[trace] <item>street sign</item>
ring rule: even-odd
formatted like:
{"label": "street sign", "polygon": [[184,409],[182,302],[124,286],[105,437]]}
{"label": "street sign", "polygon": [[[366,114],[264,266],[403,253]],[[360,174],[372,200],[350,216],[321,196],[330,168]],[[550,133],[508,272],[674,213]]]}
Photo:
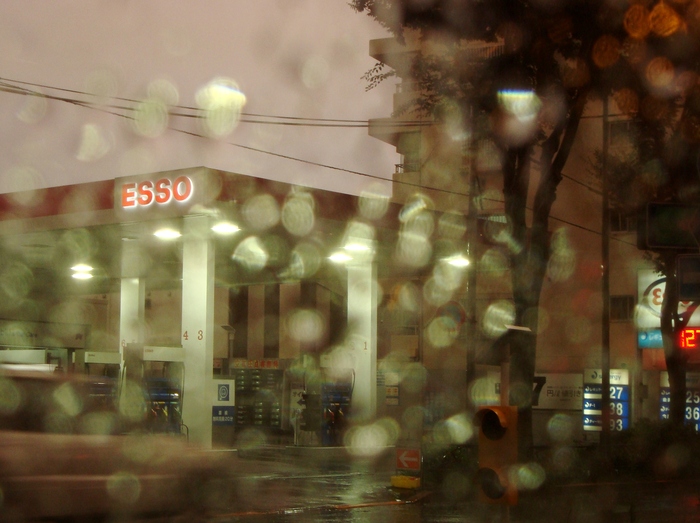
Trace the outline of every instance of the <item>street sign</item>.
{"label": "street sign", "polygon": [[421,454],[420,449],[412,448],[396,448],[396,470],[402,470],[419,471],[421,468]]}

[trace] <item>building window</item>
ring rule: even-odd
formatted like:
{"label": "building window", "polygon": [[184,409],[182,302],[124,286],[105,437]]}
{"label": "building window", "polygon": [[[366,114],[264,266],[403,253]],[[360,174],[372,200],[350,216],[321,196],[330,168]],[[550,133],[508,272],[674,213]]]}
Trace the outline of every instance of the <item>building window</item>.
{"label": "building window", "polygon": [[637,228],[637,214],[624,212],[618,210],[610,209],[609,215],[610,219],[610,233],[625,233],[636,232]]}
{"label": "building window", "polygon": [[634,317],[635,301],[635,297],[632,295],[620,295],[616,296],[610,296],[610,321],[632,321]]}

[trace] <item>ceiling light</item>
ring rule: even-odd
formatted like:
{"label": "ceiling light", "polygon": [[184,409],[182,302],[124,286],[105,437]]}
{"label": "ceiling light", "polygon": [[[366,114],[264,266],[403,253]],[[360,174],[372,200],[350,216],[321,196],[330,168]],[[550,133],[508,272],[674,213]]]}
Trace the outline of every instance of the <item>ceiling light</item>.
{"label": "ceiling light", "polygon": [[352,258],[351,256],[343,252],[337,252],[333,254],[328,258],[328,259],[336,263],[344,263],[349,261],[353,259]]}
{"label": "ceiling light", "polygon": [[154,235],[160,239],[166,240],[170,240],[175,239],[181,237],[181,233],[174,229],[168,228],[165,228],[154,231]]}
{"label": "ceiling light", "polygon": [[93,278],[92,274],[88,272],[75,272],[72,276],[74,279],[85,280]]}
{"label": "ceiling light", "polygon": [[93,267],[89,265],[85,264],[78,264],[70,268],[74,271],[77,272],[89,272],[93,270]]}
{"label": "ceiling light", "polygon": [[211,230],[218,234],[223,235],[228,235],[240,231],[240,228],[235,224],[231,222],[225,221],[224,222],[220,222],[211,227]]}
{"label": "ceiling light", "polygon": [[468,259],[460,255],[456,255],[451,257],[446,260],[448,264],[453,266],[456,267],[467,267],[470,263]]}

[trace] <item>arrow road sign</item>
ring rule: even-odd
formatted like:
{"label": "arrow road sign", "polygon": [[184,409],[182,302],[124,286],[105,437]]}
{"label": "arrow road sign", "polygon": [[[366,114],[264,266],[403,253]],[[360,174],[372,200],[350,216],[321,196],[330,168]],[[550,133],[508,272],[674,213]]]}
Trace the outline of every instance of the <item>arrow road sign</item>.
{"label": "arrow road sign", "polygon": [[396,470],[409,470],[418,471],[421,467],[421,458],[419,449],[415,449],[397,448],[396,458]]}

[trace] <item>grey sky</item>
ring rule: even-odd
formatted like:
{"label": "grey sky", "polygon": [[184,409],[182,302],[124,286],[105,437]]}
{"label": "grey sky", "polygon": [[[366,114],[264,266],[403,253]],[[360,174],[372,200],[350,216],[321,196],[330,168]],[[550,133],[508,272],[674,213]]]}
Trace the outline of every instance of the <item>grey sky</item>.
{"label": "grey sky", "polygon": [[[19,81],[79,91],[75,93],[43,88],[42,93],[100,103],[99,109],[4,92],[0,92],[0,135],[3,144],[0,159],[0,192],[68,184],[199,165],[353,193],[373,179],[253,151],[257,149],[389,179],[398,158],[393,148],[367,136],[366,128],[305,127],[243,123],[223,139],[199,138],[169,129],[152,137],[136,134],[130,121],[109,112],[134,113],[113,107],[130,105],[116,98],[144,100],[157,81],[166,81],[177,89],[179,105],[196,107],[195,95],[200,88],[219,76],[234,80],[248,99],[243,112],[265,115],[362,120],[390,115],[393,81],[367,93],[361,75],[375,63],[368,55],[368,40],[387,35],[374,21],[351,10],[344,0],[237,0],[219,1],[127,0],[73,1],[5,0],[0,4],[0,78]],[[190,132],[201,133],[196,119],[171,116],[167,125]],[[103,98],[87,96],[81,92],[105,93]]]}

